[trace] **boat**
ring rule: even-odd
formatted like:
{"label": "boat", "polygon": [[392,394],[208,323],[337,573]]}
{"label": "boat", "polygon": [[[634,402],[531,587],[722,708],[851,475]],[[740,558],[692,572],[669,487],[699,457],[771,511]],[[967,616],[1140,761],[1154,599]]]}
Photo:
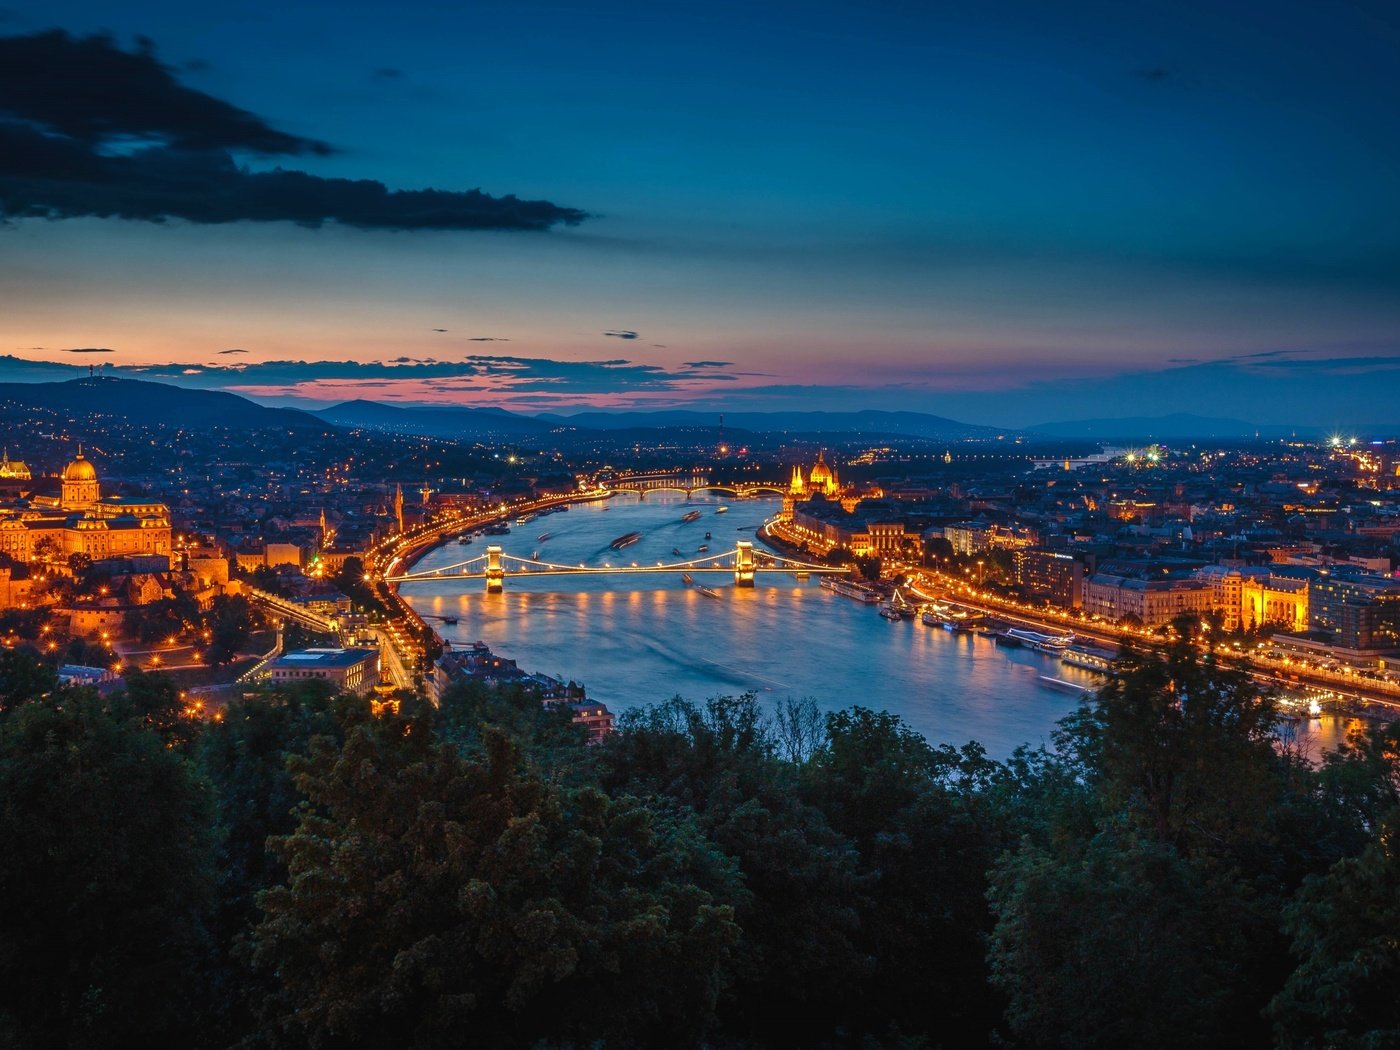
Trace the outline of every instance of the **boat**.
{"label": "boat", "polygon": [[678,547],[673,547],[671,552],[673,556],[683,557],[683,553]]}
{"label": "boat", "polygon": [[457,625],[459,621],[457,616],[441,616],[441,622],[446,625]]}
{"label": "boat", "polygon": [[721,514],[729,512],[729,507],[725,505],[720,505],[722,506],[717,507],[715,511],[716,514]]}
{"label": "boat", "polygon": [[803,569],[793,572],[793,577],[798,580],[805,580],[810,578],[810,571]]}
{"label": "boat", "polygon": [[717,599],[722,596],[716,591],[710,588],[703,586],[697,586],[696,589],[699,593],[708,597]]}
{"label": "boat", "polygon": [[697,551],[702,553],[708,551],[709,549],[708,545],[701,544],[697,549]]}
{"label": "boat", "polygon": [[682,582],[687,586],[693,585],[695,581],[691,574],[687,573],[683,573],[681,577]]}
{"label": "boat", "polygon": [[523,525],[535,519],[535,515],[532,513],[528,513],[515,518],[515,525]]}
{"label": "boat", "polygon": [[881,603],[880,615],[889,620],[894,621],[912,618],[916,612],[916,607],[909,602],[897,588],[886,601]]}
{"label": "boat", "polygon": [[637,542],[642,538],[642,533],[634,531],[622,535],[613,540],[609,545],[612,550],[620,550]]}
{"label": "boat", "polygon": [[502,521],[487,527],[484,531],[486,535],[506,535],[510,533],[510,527]]}
{"label": "boat", "polygon": [[540,554],[539,550],[537,549],[531,552],[531,560],[538,561]]}
{"label": "boat", "polygon": [[698,510],[691,510],[683,515],[680,520],[683,522],[691,522],[697,520],[701,517],[701,512]]}
{"label": "boat", "polygon": [[1012,627],[1005,632],[1007,636],[1017,638],[1023,645],[1027,645],[1040,651],[1051,651],[1060,652],[1070,645],[1074,639],[1073,634],[1059,635],[1054,635],[1022,628]]}
{"label": "boat", "polygon": [[540,534],[537,538],[537,542],[544,542],[551,538],[552,534],[548,532],[545,532]]}
{"label": "boat", "polygon": [[1046,675],[1042,675],[1037,678],[1043,686],[1063,692],[1080,695],[1093,692],[1093,688]]}
{"label": "boat", "polygon": [[820,581],[820,586],[835,593],[850,597],[867,604],[872,604],[880,601],[879,593],[867,585],[837,576],[823,576]]}
{"label": "boat", "polygon": [[458,541],[460,545],[467,545],[473,543],[473,538],[469,535],[465,534],[459,537]]}
{"label": "boat", "polygon": [[922,623],[927,626],[934,627],[941,627],[948,619],[952,612],[950,607],[937,603],[932,603],[923,610],[920,617]]}
{"label": "boat", "polygon": [[707,540],[711,539],[711,532],[707,531],[704,538]]}
{"label": "boat", "polygon": [[1060,652],[1060,660],[1064,664],[1102,673],[1109,674],[1116,656],[1112,651],[1084,646],[1068,646]]}

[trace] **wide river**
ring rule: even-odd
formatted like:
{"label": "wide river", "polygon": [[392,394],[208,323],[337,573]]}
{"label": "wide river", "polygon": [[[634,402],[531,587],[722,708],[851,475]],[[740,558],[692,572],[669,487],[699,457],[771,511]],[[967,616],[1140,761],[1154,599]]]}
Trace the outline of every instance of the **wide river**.
{"label": "wide river", "polygon": [[[733,587],[732,573],[696,575],[696,582],[719,593],[715,599],[684,585],[679,572],[641,575],[506,577],[504,593],[486,594],[482,579],[404,584],[401,593],[452,644],[481,641],[526,669],[586,683],[588,695],[618,711],[680,695],[695,700],[753,690],[767,704],[784,697],[813,698],[824,710],[860,705],[893,712],[933,743],[980,741],[994,758],[1006,758],[1017,745],[1047,743],[1057,720],[1075,709],[1076,696],[1044,685],[1042,675],[1094,687],[1098,678],[1034,651],[999,648],[988,637],[950,633],[915,621],[888,622],[871,607],[783,573],[759,573],[754,589]],[[627,495],[536,518],[501,537],[481,537],[469,546],[450,543],[429,552],[413,566],[414,571],[438,569],[485,553],[486,543],[499,543],[507,554],[565,565],[651,565],[696,557],[730,550],[777,510],[775,500],[731,501],[727,513],[716,513],[721,499],[652,493],[642,500]],[[1344,730],[1341,720],[1323,719],[1306,726],[1314,748],[1330,746]],[[635,530],[643,539],[619,552],[608,547],[615,538]],[[702,512],[693,523],[680,520],[690,509]],[[458,618],[455,626],[439,622],[443,616]]]}

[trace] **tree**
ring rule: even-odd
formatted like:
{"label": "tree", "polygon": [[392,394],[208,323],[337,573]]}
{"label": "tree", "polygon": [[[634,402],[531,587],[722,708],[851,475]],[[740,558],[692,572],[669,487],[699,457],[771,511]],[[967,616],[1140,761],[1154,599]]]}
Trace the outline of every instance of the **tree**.
{"label": "tree", "polygon": [[1342,860],[1324,876],[1310,878],[1284,916],[1298,965],[1269,1007],[1279,1046],[1293,1050],[1368,1050],[1400,1044],[1400,913],[1400,811],[1393,812],[1376,839],[1356,858]]}
{"label": "tree", "polygon": [[0,874],[6,918],[0,925],[0,1013],[17,1045],[106,1047],[184,1045],[192,1041],[190,977],[197,972],[206,947],[204,917],[210,889],[208,798],[184,760],[151,734],[115,718],[93,691],[74,689],[50,701],[26,704],[0,724]]}
{"label": "tree", "polygon": [[1241,928],[1228,887],[1208,885],[1172,847],[1124,828],[1098,835],[1079,856],[1061,856],[1028,844],[998,862],[989,894],[996,921],[988,949],[993,983],[1007,996],[1006,1022],[1017,1045],[1028,1047],[1110,1047],[1167,1048],[1241,1045],[1229,1027]]}
{"label": "tree", "polygon": [[253,613],[248,599],[242,596],[219,595],[214,598],[209,616],[211,639],[207,655],[211,664],[221,664],[231,662],[248,643],[253,624]]}
{"label": "tree", "polygon": [[1200,651],[1181,622],[1175,638],[1161,654],[1124,647],[1116,667],[1117,672],[1067,726],[1066,745],[1076,749],[1104,804],[1111,812],[1122,812],[1151,836],[1186,852],[1232,849],[1251,839],[1263,828],[1264,816],[1282,787],[1272,733],[1277,717],[1272,696],[1261,689],[1242,667],[1227,666],[1212,645]]}
{"label": "tree", "polygon": [[612,800],[592,789],[559,790],[521,767],[522,755],[504,736],[492,734],[481,756],[468,757],[436,740],[428,722],[389,718],[348,727],[343,748],[317,738],[307,759],[292,761],[298,788],[308,796],[295,832],[275,845],[288,867],[289,883],[261,894],[264,917],[254,934],[253,962],[279,979],[266,1005],[265,1033],[283,1033],[292,1045],[460,1046],[463,1030],[484,1045],[601,1041],[616,1046],[696,1045],[711,1022],[738,931],[729,899],[739,891],[732,868],[685,821],[654,812],[635,800]]}
{"label": "tree", "polygon": [[0,712],[10,711],[29,701],[38,699],[57,687],[57,676],[53,669],[44,663],[37,650],[29,646],[0,648]]}

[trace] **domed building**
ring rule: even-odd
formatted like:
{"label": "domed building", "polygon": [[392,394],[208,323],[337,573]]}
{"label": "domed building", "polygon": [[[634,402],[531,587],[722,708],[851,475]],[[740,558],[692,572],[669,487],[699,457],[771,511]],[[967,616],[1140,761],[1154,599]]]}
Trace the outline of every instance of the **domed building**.
{"label": "domed building", "polygon": [[61,505],[63,509],[74,510],[88,510],[98,501],[100,492],[96,470],[92,463],[84,458],[80,447],[75,459],[66,466],[61,475]]}
{"label": "domed building", "polygon": [[170,514],[167,505],[154,501],[114,496],[102,497],[97,469],[80,450],[58,476],[58,494],[33,492],[26,497],[0,502],[0,552],[20,562],[44,561],[66,562],[70,555],[80,553],[94,559],[139,555],[169,556],[172,552]]}
{"label": "domed building", "polygon": [[819,454],[817,462],[812,466],[810,472],[805,478],[800,465],[794,465],[789,488],[789,492],[792,496],[806,498],[818,493],[828,497],[835,497],[841,491],[836,473],[825,461],[823,449]]}

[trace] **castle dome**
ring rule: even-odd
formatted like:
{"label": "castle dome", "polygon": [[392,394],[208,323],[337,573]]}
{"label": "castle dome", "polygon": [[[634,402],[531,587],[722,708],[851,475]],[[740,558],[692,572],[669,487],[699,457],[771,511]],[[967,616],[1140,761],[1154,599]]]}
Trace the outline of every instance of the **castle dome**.
{"label": "castle dome", "polygon": [[91,462],[85,459],[80,450],[75,459],[65,467],[62,476],[62,480],[68,482],[97,481],[97,474]]}

